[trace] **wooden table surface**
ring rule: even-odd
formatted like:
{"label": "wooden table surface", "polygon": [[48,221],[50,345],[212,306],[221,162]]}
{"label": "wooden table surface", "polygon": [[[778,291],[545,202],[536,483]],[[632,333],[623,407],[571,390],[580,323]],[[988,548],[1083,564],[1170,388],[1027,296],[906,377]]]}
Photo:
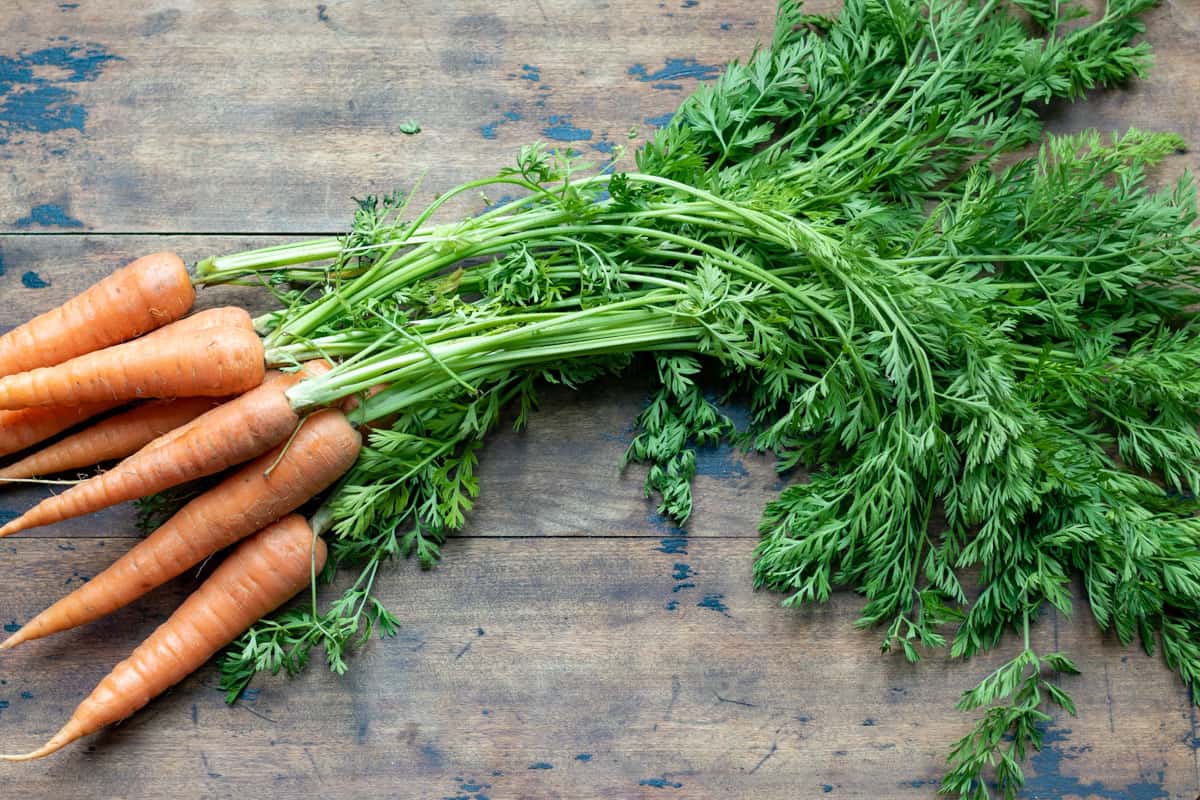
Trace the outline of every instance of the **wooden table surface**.
{"label": "wooden table surface", "polygon": [[[481,506],[432,574],[402,562],[382,581],[381,596],[405,623],[398,637],[367,644],[342,679],[317,666],[297,680],[260,679],[237,706],[224,705],[211,664],[128,721],[42,762],[0,768],[0,797],[138,797],[653,798],[932,797],[949,747],[971,721],[951,708],[959,694],[1007,656],[1001,652],[964,664],[937,657],[915,666],[878,652],[879,633],[853,630],[860,599],[841,592],[825,607],[785,611],[776,595],[751,591],[751,565],[759,510],[781,487],[769,460],[719,448],[701,453],[695,518],[686,534],[663,521],[640,492],[642,472],[617,468],[646,388],[634,381],[551,395],[525,434],[499,433],[483,455]],[[144,252],[173,248],[186,259],[345,228],[353,196],[421,183],[420,199],[506,163],[520,145],[538,138],[604,159],[635,130],[638,141],[666,119],[683,95],[771,34],[773,3],[702,0],[337,2],[18,2],[0,10],[0,331],[53,305],[115,266]],[[1085,670],[1066,683],[1079,704],[1078,718],[1056,717],[1030,767],[1026,797],[1195,798],[1200,791],[1200,727],[1183,685],[1160,662],[1101,634],[1081,602],[1074,618],[1046,617],[1034,629],[1039,646],[1065,649]],[[103,622],[19,649],[0,658],[0,750],[21,751],[47,738],[104,673],[158,623],[197,582],[190,575]],[[1200,146],[1200,0],[1173,0],[1147,18],[1159,61],[1148,81],[1049,112],[1055,129],[1141,127],[1176,130]],[[130,509],[120,509],[5,540],[0,549],[0,622],[13,629],[111,561],[134,541]],[[5,490],[0,518],[30,506],[39,490]],[[1195,153],[1172,158],[1162,177],[1200,166]],[[229,292],[208,291],[204,306],[230,299]],[[399,131],[409,118],[420,122],[420,135]]]}

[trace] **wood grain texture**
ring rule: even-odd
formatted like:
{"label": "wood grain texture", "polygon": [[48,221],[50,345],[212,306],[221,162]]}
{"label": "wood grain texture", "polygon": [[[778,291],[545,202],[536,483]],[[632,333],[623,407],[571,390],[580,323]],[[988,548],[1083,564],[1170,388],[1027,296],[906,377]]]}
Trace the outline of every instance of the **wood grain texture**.
{"label": "wood grain texture", "polygon": [[[841,594],[827,607],[791,613],[778,609],[775,596],[750,591],[751,540],[691,540],[685,552],[663,553],[647,540],[469,539],[452,542],[444,565],[430,576],[405,565],[384,583],[383,597],[406,621],[398,638],[369,643],[342,680],[315,668],[298,680],[262,679],[238,707],[224,707],[210,666],[127,722],[67,750],[52,761],[10,769],[5,782],[37,796],[220,797],[449,797],[530,798],[931,797],[947,745],[964,731],[964,717],[949,710],[958,692],[997,664],[995,657],[961,665],[936,660],[914,667],[875,652],[876,636],[853,630],[858,601]],[[1028,797],[1194,798],[1197,784],[1192,744],[1197,734],[1178,683],[1155,659],[1111,646],[1083,613],[1076,621],[1049,618],[1036,628],[1036,646],[1085,654],[1085,674],[1068,682],[1080,705],[1078,718],[1052,724],[1046,750],[1031,761]],[[91,687],[190,585],[190,577],[90,628],[22,646],[0,660],[0,738],[6,748],[25,748],[50,734]],[[70,563],[83,574],[94,573],[128,543],[122,540],[11,540],[3,544],[5,576],[20,575],[29,588],[5,601],[19,622],[66,590],[60,547],[69,546]],[[673,591],[683,570],[696,587]]]}
{"label": "wood grain texture", "polygon": [[[304,2],[50,3],[19,0],[0,16],[0,54],[18,75],[0,99],[24,98],[0,119],[0,230],[195,231],[329,231],[343,228],[353,196],[411,186],[421,177],[424,199],[459,182],[486,174],[511,161],[520,146],[539,138],[603,158],[635,128],[645,136],[701,78],[714,78],[724,61],[748,54],[757,40],[770,37],[774,1],[689,3],[685,0],[613,0],[596,4],[557,0],[366,2]],[[398,130],[409,118],[419,122],[423,133],[409,137]]]}
{"label": "wood grain texture", "polygon": [[[315,668],[297,681],[264,680],[235,708],[223,706],[211,665],[129,721],[48,761],[5,770],[3,797],[449,797],[469,800],[562,797],[933,797],[947,747],[970,723],[951,705],[1006,653],[962,665],[938,660],[915,667],[877,653],[877,635],[852,629],[860,599],[839,593],[827,607],[794,611],[749,588],[754,534],[761,506],[781,488],[768,460],[723,450],[703,453],[689,535],[664,523],[640,492],[642,471],[617,469],[645,388],[634,381],[602,386],[585,397],[551,392],[526,433],[497,433],[482,455],[482,504],[432,575],[402,563],[383,584],[383,597],[405,622],[399,638],[369,644],[343,680]],[[0,331],[47,309],[121,263],[152,250],[176,249],[186,260],[345,227],[352,196],[410,184],[423,174],[421,198],[502,165],[520,145],[539,137],[604,158],[635,124],[644,136],[709,69],[769,36],[773,2],[633,2],[325,2],[36,3],[22,0],[0,11]],[[1030,763],[1029,798],[1196,798],[1200,792],[1200,728],[1183,688],[1161,663],[1100,635],[1082,603],[1074,620],[1045,617],[1034,629],[1039,646],[1063,648],[1085,671],[1067,682],[1081,713],[1051,724],[1045,751]],[[4,748],[22,749],[52,732],[101,676],[174,607],[197,579],[191,574],[95,626],[19,649],[0,658],[0,735]],[[1147,18],[1158,61],[1148,80],[1049,111],[1053,130],[1143,128],[1178,131],[1200,145],[1196,48],[1200,35],[1200,0],[1169,0]],[[120,508],[1,542],[0,624],[17,625],[98,571],[131,544],[132,512]],[[28,508],[42,490],[3,490],[0,517]],[[204,291],[201,304],[266,302],[250,291]],[[1169,159],[1163,180],[1200,165],[1196,150]],[[410,117],[423,126],[416,137],[398,132]],[[192,235],[105,235],[141,231]]]}

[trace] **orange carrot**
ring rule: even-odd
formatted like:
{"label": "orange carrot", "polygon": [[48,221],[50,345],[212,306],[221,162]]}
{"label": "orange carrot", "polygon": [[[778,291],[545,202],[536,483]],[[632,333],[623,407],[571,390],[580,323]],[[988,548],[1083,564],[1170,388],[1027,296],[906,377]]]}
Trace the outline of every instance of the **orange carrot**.
{"label": "orange carrot", "polygon": [[156,438],[181,426],[213,408],[219,401],[212,398],[181,398],[183,399],[155,401],[138,406],[65,438],[0,470],[0,480],[27,478],[48,475],[97,464],[131,455]]}
{"label": "orange carrot", "polygon": [[197,312],[147,334],[157,339],[202,330],[219,327],[238,327],[253,332],[254,330],[252,319],[247,311],[239,307],[231,306],[223,306]]}
{"label": "orange carrot", "polygon": [[57,366],[45,367],[0,378],[0,410],[52,405],[65,406],[110,401],[188,396],[222,396],[244,391],[261,383],[265,372],[262,342],[256,335],[239,327],[225,326],[168,337],[164,332],[80,356]]}
{"label": "orange carrot", "polygon": [[21,516],[0,527],[0,537],[28,529],[87,514],[125,501],[147,496],[198,478],[214,474],[258,456],[282,442],[296,429],[299,419],[289,405],[285,392],[302,378],[298,373],[279,377],[205,413],[183,426],[163,435],[114,467],[41,502]]}
{"label": "orange carrot", "polygon": [[[297,373],[286,373],[272,369],[265,372],[263,381],[259,388],[267,385],[276,380],[283,380],[287,382],[281,386],[281,391],[291,388],[299,379],[316,376],[332,369],[332,365],[323,359],[306,362]],[[190,424],[179,427],[160,436],[146,445],[145,450],[163,446],[199,426],[208,424],[206,420],[209,414],[218,411],[214,408],[197,418]]]}
{"label": "orange carrot", "polygon": [[125,718],[204,664],[207,660],[251,626],[255,621],[279,607],[308,584],[312,568],[322,569],[326,558],[326,546],[301,516],[291,515],[242,542],[196,591],[126,659],[118,664],[77,708],[67,723],[44,746],[23,755],[3,755],[3,760],[22,761],[44,757],[81,738]]}
{"label": "orange carrot", "polygon": [[155,531],[94,578],[41,612],[0,645],[0,650],[91,622],[124,606],[233,543],[289,513],[328,487],[354,463],[362,443],[359,435],[338,409],[327,409],[310,416],[285,451],[283,445],[249,463],[209,491],[192,500]]}
{"label": "orange carrot", "polygon": [[121,404],[115,400],[67,407],[47,406],[17,410],[0,410],[0,456],[5,456],[28,448],[86,420],[110,410]]}
{"label": "orange carrot", "polygon": [[[0,411],[0,456],[9,455],[32,446],[84,421],[112,409],[121,404],[115,400],[69,407],[47,406]],[[233,306],[216,308],[198,312],[148,335],[155,336],[169,332],[177,334],[224,326],[240,327],[252,332],[254,328],[249,314],[243,309]]]}
{"label": "orange carrot", "polygon": [[180,318],[191,308],[195,298],[195,291],[183,262],[173,253],[158,253],[141,258],[118,270],[60,306],[35,318],[0,337],[0,377],[42,367],[57,365],[76,357],[126,341]]}

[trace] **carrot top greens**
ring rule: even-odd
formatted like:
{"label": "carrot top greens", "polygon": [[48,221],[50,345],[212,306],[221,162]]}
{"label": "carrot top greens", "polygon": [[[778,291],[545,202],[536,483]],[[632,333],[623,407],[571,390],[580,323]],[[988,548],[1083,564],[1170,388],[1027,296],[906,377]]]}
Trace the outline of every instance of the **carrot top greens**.
{"label": "carrot top greens", "polygon": [[[670,123],[636,154],[636,171],[594,174],[567,155],[527,146],[510,169],[452,190],[414,217],[401,194],[363,201],[348,236],[210,259],[198,265],[199,282],[268,281],[284,306],[257,321],[271,361],[284,366],[324,354],[339,364],[288,393],[298,411],[362,393],[358,420],[386,420],[318,516],[332,527],[331,564],[359,565],[359,578],[327,611],[299,608],[252,628],[223,662],[225,686],[235,693],[258,670],[300,669],[318,645],[338,672],[353,638],[398,623],[371,595],[381,562],[405,553],[432,564],[447,533],[462,526],[477,494],[475,454],[508,407],[523,425],[545,382],[577,385],[627,368],[638,352],[654,360],[659,380],[626,457],[650,465],[646,489],[661,497],[660,511],[681,522],[689,517],[696,447],[727,439],[777,454],[781,471],[804,465],[811,478],[787,488],[765,510],[754,570],[757,585],[784,592],[786,605],[823,601],[839,586],[865,596],[860,625],[881,631],[883,650],[899,649],[911,662],[938,648],[962,659],[998,645],[1006,629],[1026,634],[1017,657],[964,695],[959,707],[984,713],[954,749],[942,791],[966,797],[1014,796],[1023,782],[1020,761],[1041,739],[1047,703],[1075,712],[1053,675],[1076,670],[1066,654],[1033,652],[1027,630],[1046,606],[1071,612],[1068,582],[1081,575],[1092,614],[1103,628],[1155,650],[1193,687],[1200,678],[1200,529],[1193,492],[1200,482],[1200,279],[1195,187],[1189,175],[1161,192],[1147,188],[1145,172],[1184,145],[1174,135],[1139,132],[1042,137],[1041,104],[1139,76],[1150,60],[1137,17],[1152,0],[1111,0],[1096,18],[1057,0],[849,0],[836,19],[805,14],[797,2],[782,2],[774,41],[685,100]],[[480,215],[449,224],[431,221],[447,198],[501,186],[525,196]],[[738,430],[702,389],[702,370],[752,409],[748,430]],[[1015,161],[998,156],[1041,142],[1035,156]]]}

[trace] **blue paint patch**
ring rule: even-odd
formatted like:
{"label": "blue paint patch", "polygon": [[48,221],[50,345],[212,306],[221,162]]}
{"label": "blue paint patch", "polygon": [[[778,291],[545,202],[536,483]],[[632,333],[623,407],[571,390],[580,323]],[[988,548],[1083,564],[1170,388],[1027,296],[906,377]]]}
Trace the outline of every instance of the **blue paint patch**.
{"label": "blue paint patch", "polygon": [[863,719],[862,726],[867,727],[873,727],[877,725],[877,721],[872,718]]}
{"label": "blue paint patch", "polygon": [[674,58],[665,60],[663,67],[651,73],[642,63],[635,64],[627,70],[627,74],[642,82],[647,82],[651,83],[687,79],[694,79],[704,81],[716,79],[723,68],[721,64],[701,64],[694,58],[688,58],[682,59]]}
{"label": "blue paint patch", "polygon": [[14,619],[8,623],[4,624],[3,628],[5,632],[10,633],[14,633],[18,631],[22,626]]}
{"label": "blue paint patch", "polygon": [[722,444],[717,446],[696,448],[696,475],[727,480],[747,478],[750,474],[739,457],[736,449],[728,444]]}
{"label": "blue paint patch", "polygon": [[483,211],[479,213],[482,213],[493,210],[509,203],[516,199],[515,195],[505,194],[493,201],[489,201],[485,202]]}
{"label": "blue paint patch", "polygon": [[683,563],[675,563],[672,577],[676,580],[684,580],[695,575],[695,572],[690,567],[690,565]]}
{"label": "blue paint patch", "polygon": [[1046,727],[1044,731],[1042,749],[1034,753],[1029,760],[1029,768],[1025,770],[1026,777],[1025,792],[1032,796],[1062,797],[1072,795],[1110,800],[1156,800],[1170,796],[1164,785],[1164,776],[1162,772],[1157,772],[1157,781],[1145,778],[1121,788],[1109,787],[1098,781],[1083,783],[1078,777],[1062,774],[1062,761],[1076,758],[1087,747],[1065,747],[1072,730],[1067,728]]}
{"label": "blue paint patch", "polygon": [[434,744],[430,742],[424,744],[421,748],[421,753],[427,763],[434,767],[441,767],[444,763],[444,755],[440,749]]}
{"label": "blue paint patch", "polygon": [[241,691],[237,699],[241,701],[252,703],[256,702],[260,694],[261,690],[259,689],[250,689],[248,688]]}
{"label": "blue paint patch", "polygon": [[664,608],[669,611],[675,611],[678,607],[678,601],[674,600],[670,600],[665,604]]}
{"label": "blue paint patch", "polygon": [[28,215],[15,221],[15,225],[20,228],[26,228],[36,225],[47,227],[84,228],[84,223],[72,217],[61,205],[54,203],[46,203],[33,206]]}
{"label": "blue paint patch", "polygon": [[687,554],[687,539],[680,537],[673,537],[660,540],[660,547],[654,548],[660,552],[670,554]]}
{"label": "blue paint patch", "polygon": [[593,757],[591,753],[581,753],[575,756],[575,760],[581,762],[586,763],[591,761]]}
{"label": "blue paint patch", "polygon": [[494,140],[498,137],[497,128],[501,123],[497,121],[480,126],[481,135],[486,139]]}
{"label": "blue paint patch", "polygon": [[707,594],[697,605],[697,607],[718,612],[727,617],[732,616],[728,614],[728,608],[723,602],[723,594]]}
{"label": "blue paint patch", "polygon": [[535,82],[541,82],[540,68],[539,67],[527,64],[523,64],[521,70],[520,79]]}
{"label": "blue paint patch", "polygon": [[583,129],[572,124],[570,115],[563,116],[550,116],[548,120],[548,126],[542,129],[542,135],[557,141],[587,141],[593,139],[593,131],[589,129]]}
{"label": "blue paint patch", "polygon": [[678,782],[670,781],[664,778],[652,778],[650,779],[644,779],[639,781],[639,786],[645,786],[655,788],[673,788],[675,789],[682,788],[683,784]]}
{"label": "blue paint patch", "polygon": [[32,289],[40,289],[49,287],[51,284],[45,280],[37,273],[33,271],[27,271],[22,275],[21,280],[22,284],[27,288]]}
{"label": "blue paint patch", "polygon": [[687,9],[693,8],[699,6],[699,0],[684,0],[680,8]]}
{"label": "blue paint patch", "polygon": [[72,43],[68,41],[61,45],[14,56],[0,56],[0,144],[6,144],[12,136],[23,132],[40,133],[71,129],[83,132],[87,117],[86,107],[75,101],[78,93],[68,85],[96,80],[108,62],[122,60],[97,44]]}
{"label": "blue paint patch", "polygon": [[678,592],[682,590],[691,588],[695,588],[695,583],[689,582],[684,582],[675,585],[672,589],[672,593]]}
{"label": "blue paint patch", "polygon": [[615,143],[603,139],[590,145],[592,149],[593,149],[606,154],[612,154],[616,147]]}
{"label": "blue paint patch", "polygon": [[503,776],[503,771],[499,770],[495,770],[491,773],[493,777],[498,777]]}
{"label": "blue paint patch", "polygon": [[58,7],[62,10],[73,10],[79,7],[79,3],[60,3]]}
{"label": "blue paint patch", "polygon": [[0,276],[2,276],[6,273],[3,256],[3,252],[0,250]]}
{"label": "blue paint patch", "polygon": [[651,88],[658,90],[668,90],[673,91],[682,90],[683,88],[682,84],[674,83],[654,83]]}
{"label": "blue paint patch", "polygon": [[669,112],[664,114],[645,118],[644,122],[657,128],[660,128],[669,125],[673,118],[675,112]]}
{"label": "blue paint patch", "polygon": [[506,112],[502,115],[506,120],[514,122],[522,120],[522,115],[516,111],[511,110]]}
{"label": "blue paint patch", "polygon": [[546,770],[553,769],[553,765],[547,762],[535,762],[530,764],[528,768],[530,770]]}
{"label": "blue paint patch", "polygon": [[479,627],[477,627],[475,631],[477,636],[482,637],[486,634],[483,628]]}
{"label": "blue paint patch", "polygon": [[823,793],[832,793],[834,786],[827,784],[822,784],[821,789]]}
{"label": "blue paint patch", "polygon": [[719,25],[720,30],[724,31],[728,31],[732,29],[732,23],[728,22],[724,22]]}
{"label": "blue paint patch", "polygon": [[490,709],[485,708],[481,710],[481,714],[484,716],[490,716],[491,712]]}
{"label": "blue paint patch", "polygon": [[34,698],[34,694],[29,691],[20,691],[20,697],[27,700]]}
{"label": "blue paint patch", "polygon": [[931,779],[928,780],[924,779],[914,779],[916,780],[904,781],[898,785],[919,789],[925,786],[929,785],[933,786],[940,785],[940,781]]}

